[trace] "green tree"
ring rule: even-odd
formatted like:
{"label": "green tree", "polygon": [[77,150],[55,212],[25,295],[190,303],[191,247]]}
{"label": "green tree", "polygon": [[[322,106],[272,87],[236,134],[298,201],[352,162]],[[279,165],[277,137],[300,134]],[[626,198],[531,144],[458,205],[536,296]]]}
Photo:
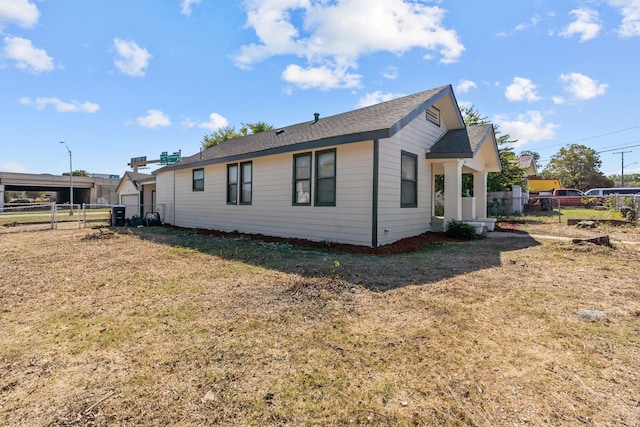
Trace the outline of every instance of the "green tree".
{"label": "green tree", "polygon": [[229,139],[238,137],[243,136],[240,132],[236,131],[235,127],[228,127],[219,128],[210,134],[204,136],[201,142],[203,149],[209,148],[219,144]]}
{"label": "green tree", "polygon": [[[89,175],[89,173],[87,171],[83,170],[76,170],[72,172],[73,177],[74,176],[81,176],[88,177]],[[61,175],[64,176],[69,176],[69,172],[65,172]]]}
{"label": "green tree", "polygon": [[[502,135],[497,126],[494,127],[499,156],[502,168],[502,172],[492,172],[488,174],[487,181],[487,187],[488,191],[510,191],[513,185],[522,185],[524,181],[526,171],[520,165],[518,158],[511,145],[516,140],[512,140],[509,134]],[[464,107],[460,108],[464,121],[467,126],[474,125],[489,124],[488,119],[477,111],[474,106]],[[473,185],[463,178],[463,189],[466,189]]]}
{"label": "green tree", "polygon": [[[640,187],[640,173],[625,173],[624,178],[624,187]],[[622,176],[619,174],[612,174],[607,177],[614,182],[614,186],[619,187],[617,186],[622,186]]]}
{"label": "green tree", "polygon": [[227,140],[256,133],[272,130],[273,126],[264,122],[260,121],[255,123],[241,123],[241,127],[238,131],[234,126],[230,126],[219,128],[210,134],[204,136],[201,142],[203,150],[219,144]]}
{"label": "green tree", "polygon": [[570,188],[576,188],[585,191],[591,188],[600,187],[610,187],[614,185],[613,180],[605,176],[600,170],[602,163],[599,156],[595,150],[586,146],[578,144],[572,144],[568,146],[561,148],[558,153],[553,156],[550,161],[540,175],[544,178],[559,178],[564,186]]}
{"label": "green tree", "polygon": [[274,126],[262,121],[254,123],[242,123],[241,132],[246,136],[248,131],[253,134],[273,130]]}

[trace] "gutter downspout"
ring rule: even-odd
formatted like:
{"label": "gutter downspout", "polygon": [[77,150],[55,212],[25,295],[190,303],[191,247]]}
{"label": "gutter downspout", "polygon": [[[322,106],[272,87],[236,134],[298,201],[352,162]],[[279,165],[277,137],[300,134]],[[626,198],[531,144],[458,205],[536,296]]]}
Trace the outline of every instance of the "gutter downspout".
{"label": "gutter downspout", "polygon": [[379,174],[379,140],[375,139],[373,142],[373,161],[372,204],[372,247],[378,247],[378,196]]}

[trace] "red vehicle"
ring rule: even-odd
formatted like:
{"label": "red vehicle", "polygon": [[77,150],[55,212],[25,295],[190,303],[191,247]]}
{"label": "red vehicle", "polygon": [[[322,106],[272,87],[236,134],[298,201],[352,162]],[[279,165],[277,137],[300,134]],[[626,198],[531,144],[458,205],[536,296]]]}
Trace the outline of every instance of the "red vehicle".
{"label": "red vehicle", "polygon": [[602,204],[606,198],[600,197],[588,196],[578,189],[565,188],[563,189],[555,189],[551,192],[541,192],[530,197],[529,201],[530,205],[540,204],[540,210],[550,210],[559,206],[564,207],[568,206],[589,207]]}

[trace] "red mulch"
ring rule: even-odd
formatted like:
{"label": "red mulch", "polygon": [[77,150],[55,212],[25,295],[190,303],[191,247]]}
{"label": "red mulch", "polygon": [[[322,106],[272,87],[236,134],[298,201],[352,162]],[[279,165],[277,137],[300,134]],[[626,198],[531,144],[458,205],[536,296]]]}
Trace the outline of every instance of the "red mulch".
{"label": "red mulch", "polygon": [[[236,232],[224,232],[216,230],[198,229],[194,230],[201,235],[220,237],[240,237],[269,242],[285,243],[297,246],[309,248],[351,253],[387,255],[407,253],[416,251],[426,246],[446,242],[460,242],[461,240],[449,237],[444,232],[426,232],[420,235],[400,240],[393,243],[375,248],[364,246],[327,242],[317,242],[303,239],[268,236],[260,234],[247,234]],[[165,226],[169,228],[179,230],[184,228],[172,226]]]}

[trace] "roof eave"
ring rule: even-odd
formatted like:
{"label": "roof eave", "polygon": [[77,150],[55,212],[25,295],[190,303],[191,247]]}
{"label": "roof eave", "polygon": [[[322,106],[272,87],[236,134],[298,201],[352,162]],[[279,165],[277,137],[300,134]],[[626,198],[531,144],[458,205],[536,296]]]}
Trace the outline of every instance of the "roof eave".
{"label": "roof eave", "polygon": [[390,129],[381,129],[377,130],[333,137],[316,140],[302,142],[294,144],[281,146],[268,149],[233,155],[209,159],[205,159],[187,163],[180,162],[173,165],[166,166],[153,172],[154,175],[161,172],[184,169],[202,167],[209,165],[224,163],[291,152],[308,150],[325,147],[378,139],[388,138],[390,135]]}
{"label": "roof eave", "polygon": [[[407,115],[394,124],[389,127],[389,136],[392,136],[401,130],[430,107],[435,104],[441,99],[447,95],[452,96],[454,102],[456,102],[451,84],[443,87],[442,89],[427,100],[418,106]],[[460,116],[461,123],[463,122],[461,114]]]}
{"label": "roof eave", "polygon": [[470,151],[466,152],[436,152],[438,153],[427,152],[425,158],[428,159],[449,159],[470,158],[474,158],[474,153]]}
{"label": "roof eave", "polygon": [[493,125],[487,127],[487,129],[484,133],[480,139],[480,141],[475,148],[473,152],[474,157],[475,156],[486,141],[490,135],[494,130]]}

